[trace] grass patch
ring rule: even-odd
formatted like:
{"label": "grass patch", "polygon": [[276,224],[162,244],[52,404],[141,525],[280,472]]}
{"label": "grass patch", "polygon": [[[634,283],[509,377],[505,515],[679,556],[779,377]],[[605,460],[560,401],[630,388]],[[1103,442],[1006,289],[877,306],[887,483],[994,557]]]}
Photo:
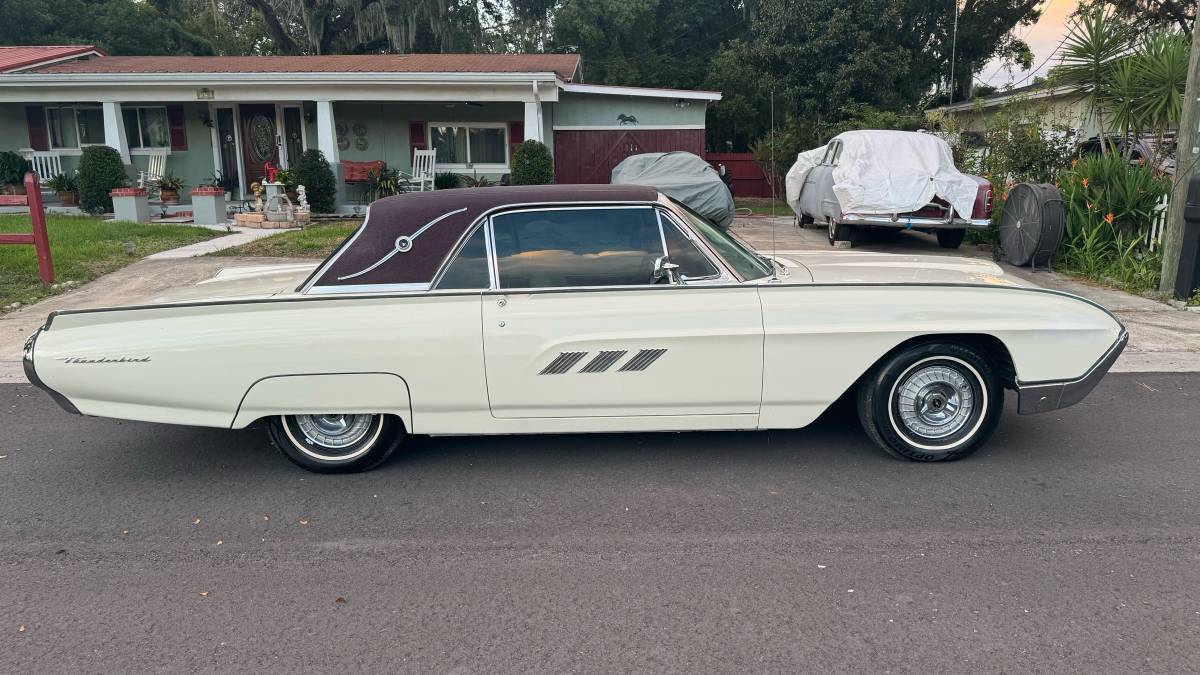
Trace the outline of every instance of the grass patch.
{"label": "grass patch", "polygon": [[327,256],[359,226],[360,222],[335,222],[337,223],[320,224],[301,230],[288,231],[256,240],[243,245],[216,252],[209,255],[228,256],[279,257],[314,258],[322,259]]}
{"label": "grass patch", "polygon": [[772,210],[772,198],[735,198],[735,207],[739,209],[750,209],[754,215],[794,216],[794,212],[782,197],[775,200],[774,209]]}
{"label": "grass patch", "polygon": [[[65,282],[85,283],[102,275],[117,270],[150,254],[209,239],[222,233],[204,228],[180,225],[133,223],[81,216],[47,215],[47,225],[56,285],[48,289],[41,287],[34,246],[30,245],[0,245],[0,312],[10,311],[7,306],[15,302],[28,304],[71,288]],[[0,233],[29,233],[31,226],[28,214],[0,215]],[[133,253],[125,253],[123,242],[133,242]]]}

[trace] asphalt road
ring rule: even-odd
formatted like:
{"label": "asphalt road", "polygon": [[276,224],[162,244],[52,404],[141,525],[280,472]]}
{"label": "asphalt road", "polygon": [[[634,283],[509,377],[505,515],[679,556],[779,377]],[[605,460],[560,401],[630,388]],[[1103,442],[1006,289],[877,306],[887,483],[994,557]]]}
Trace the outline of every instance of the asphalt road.
{"label": "asphalt road", "polygon": [[1017,417],[1012,404],[993,443],[971,459],[941,466],[896,462],[867,444],[849,410],[839,408],[808,430],[791,432],[420,439],[374,474],[319,477],[294,468],[266,444],[262,428],[233,432],[68,417],[40,392],[22,384],[0,386],[0,672],[250,671],[368,671],[477,673],[564,672],[1196,672],[1200,665],[1200,374],[1110,375],[1083,405],[1043,416]]}

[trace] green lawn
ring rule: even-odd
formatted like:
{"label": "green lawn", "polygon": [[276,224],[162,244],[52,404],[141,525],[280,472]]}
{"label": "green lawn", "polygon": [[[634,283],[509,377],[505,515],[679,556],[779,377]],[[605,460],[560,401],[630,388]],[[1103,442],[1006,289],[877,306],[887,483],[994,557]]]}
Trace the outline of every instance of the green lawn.
{"label": "green lawn", "polygon": [[[81,284],[125,266],[153,253],[208,239],[223,233],[208,229],[190,226],[109,221],[94,217],[49,215],[46,219],[57,287],[49,289],[41,287],[34,246],[30,245],[0,245],[0,312],[10,311],[7,306],[15,302],[27,304],[68,289],[62,282],[74,281]],[[0,233],[28,233],[31,229],[29,216],[24,214],[0,215]],[[125,253],[123,242],[133,242],[133,253]]]}
{"label": "green lawn", "polygon": [[290,257],[324,259],[359,226],[359,222],[336,222],[315,225],[305,229],[284,232],[257,240],[244,245],[223,250],[209,255],[228,256]]}
{"label": "green lawn", "polygon": [[794,216],[793,212],[784,199],[781,197],[775,200],[774,211],[772,211],[772,200],[769,198],[735,198],[735,206],[739,209],[749,209],[756,215]]}

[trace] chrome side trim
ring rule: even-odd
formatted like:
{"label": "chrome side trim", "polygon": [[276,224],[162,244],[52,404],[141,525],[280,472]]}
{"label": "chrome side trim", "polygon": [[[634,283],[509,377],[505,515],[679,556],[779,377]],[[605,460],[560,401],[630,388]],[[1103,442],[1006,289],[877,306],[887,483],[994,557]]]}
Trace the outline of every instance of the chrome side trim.
{"label": "chrome side trim", "polygon": [[314,287],[309,291],[310,295],[331,295],[365,293],[395,293],[427,291],[431,288],[430,284],[418,283],[400,283],[396,284],[364,284],[333,286],[320,286]]}
{"label": "chrome side trim", "polygon": [[656,349],[642,349],[632,358],[621,367],[617,372],[633,372],[644,371],[664,354],[668,351],[667,349],[660,348]]}
{"label": "chrome side trim", "polygon": [[627,350],[606,350],[600,352],[587,364],[578,372],[583,373],[603,373],[627,353]]}
{"label": "chrome side trim", "polygon": [[563,352],[538,373],[541,375],[554,375],[563,374],[567,372],[589,352]]}
{"label": "chrome side trim", "polygon": [[47,392],[55,402],[67,412],[73,414],[80,414],[79,409],[62,394],[46,385],[37,375],[34,358],[37,338],[45,328],[40,328],[27,338],[24,346],[22,360],[24,373],[28,381],[34,386]]}
{"label": "chrome side trim", "polygon": [[1128,331],[1123,328],[1119,337],[1103,356],[1082,376],[1073,380],[1034,382],[1036,383],[1017,383],[1019,414],[1033,414],[1051,411],[1071,406],[1083,400],[1109,371],[1127,345],[1129,338]]}
{"label": "chrome side trim", "polygon": [[395,239],[393,250],[368,267],[358,272],[336,278],[339,281],[350,279],[366,274],[384,264],[398,253],[405,253],[411,250],[415,240],[432,226],[451,216],[464,212],[468,209],[465,207],[445,213],[428,222],[411,235],[402,235]]}

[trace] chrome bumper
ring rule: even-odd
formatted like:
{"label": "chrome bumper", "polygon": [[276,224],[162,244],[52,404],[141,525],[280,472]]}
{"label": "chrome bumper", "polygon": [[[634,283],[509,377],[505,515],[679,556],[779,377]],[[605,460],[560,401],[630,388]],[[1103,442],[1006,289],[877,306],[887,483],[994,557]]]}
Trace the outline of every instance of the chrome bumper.
{"label": "chrome bumper", "polygon": [[1017,385],[1019,414],[1035,414],[1064,408],[1078,403],[1090,393],[1110,369],[1127,345],[1129,336],[1127,331],[1122,331],[1121,335],[1101,359],[1097,361],[1085,375],[1075,380],[1022,384]]}
{"label": "chrome bumper", "polygon": [[894,219],[888,215],[843,214],[841,224],[880,227],[908,229],[987,229],[990,225],[990,219],[977,219],[913,217],[899,216]]}
{"label": "chrome bumper", "polygon": [[45,327],[39,329],[28,337],[24,345],[22,363],[25,376],[34,386],[47,392],[56,403],[66,411],[73,414],[80,414],[79,410],[63,395],[49,387],[38,377],[34,362],[34,353],[37,338]]}

